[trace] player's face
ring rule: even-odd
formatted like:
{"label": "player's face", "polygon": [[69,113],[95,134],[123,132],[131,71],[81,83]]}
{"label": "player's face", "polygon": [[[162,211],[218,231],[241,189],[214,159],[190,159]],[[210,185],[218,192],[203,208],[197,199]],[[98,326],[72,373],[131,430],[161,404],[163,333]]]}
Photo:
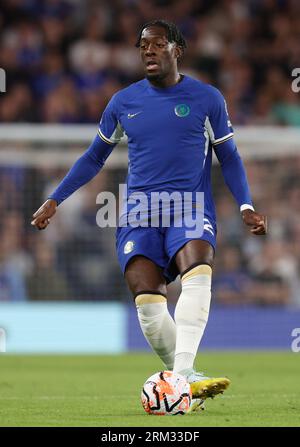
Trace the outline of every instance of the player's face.
{"label": "player's face", "polygon": [[140,52],[146,77],[150,80],[161,80],[168,76],[172,70],[177,69],[177,59],[179,55],[179,49],[175,43],[168,42],[167,36],[167,32],[163,27],[157,26],[151,26],[144,29],[142,33],[140,44]]}

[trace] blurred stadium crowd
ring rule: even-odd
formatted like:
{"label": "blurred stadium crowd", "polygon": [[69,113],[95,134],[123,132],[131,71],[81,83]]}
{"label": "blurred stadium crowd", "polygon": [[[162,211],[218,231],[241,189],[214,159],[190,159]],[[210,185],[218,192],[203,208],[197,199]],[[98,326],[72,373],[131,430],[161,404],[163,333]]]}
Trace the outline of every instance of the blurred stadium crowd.
{"label": "blurred stadium crowd", "polygon": [[[84,1],[79,0],[2,0],[0,14],[0,66],[7,71],[7,93],[0,98],[0,122],[73,123],[97,123],[106,104],[115,91],[143,77],[135,44],[138,30],[143,23],[154,18],[165,18],[178,23],[186,38],[189,47],[181,64],[181,71],[218,86],[226,97],[232,122],[241,125],[300,125],[300,96],[291,91],[291,72],[300,62],[300,3],[295,0],[250,0],[246,2],[231,0],[186,0],[182,1],[128,0]],[[62,205],[53,223],[45,232],[37,233],[29,225],[31,215],[65,173],[65,169],[38,168],[0,165],[0,301],[130,299],[117,262],[114,246],[114,229],[99,229],[95,224],[95,197],[100,190],[114,191],[118,183],[124,181],[126,172],[104,171]],[[248,161],[246,166],[256,208],[271,217],[268,238],[253,237],[244,227],[233,199],[225,186],[218,166],[213,166],[213,185],[218,217],[218,243],[213,285],[213,302],[225,305],[277,305],[300,306],[299,278],[300,266],[300,179],[300,156],[266,160]],[[179,284],[170,285],[171,302],[177,298]]]}
{"label": "blurred stadium crowd", "polygon": [[300,5],[298,0],[251,0],[244,2],[237,0],[33,0],[2,0],[0,14],[0,66],[7,71],[8,90],[0,105],[0,121],[5,122],[17,121],[75,123],[96,123],[107,102],[115,91],[143,77],[139,60],[139,53],[135,46],[138,31],[142,24],[154,18],[166,18],[177,23],[187,40],[188,48],[180,70],[212,83],[221,89],[227,100],[232,120],[236,124],[283,124],[300,126],[300,100],[291,90],[291,72],[294,67],[298,67],[300,58]]}

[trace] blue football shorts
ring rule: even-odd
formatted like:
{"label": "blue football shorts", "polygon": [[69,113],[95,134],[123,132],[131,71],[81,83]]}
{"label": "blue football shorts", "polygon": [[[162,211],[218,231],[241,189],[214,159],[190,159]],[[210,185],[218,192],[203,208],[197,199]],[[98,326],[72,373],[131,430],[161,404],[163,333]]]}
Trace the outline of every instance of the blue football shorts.
{"label": "blue football shorts", "polygon": [[192,229],[185,226],[177,227],[173,226],[167,227],[142,227],[140,226],[135,228],[130,226],[118,227],[116,233],[116,246],[118,258],[123,274],[125,273],[126,267],[129,262],[134,256],[141,255],[151,260],[163,269],[163,274],[168,283],[174,280],[179,273],[173,261],[175,255],[189,240],[204,240],[210,243],[215,251],[216,245],[216,241],[217,229],[215,221],[204,215],[203,229],[202,233],[195,236],[188,236],[187,233]]}

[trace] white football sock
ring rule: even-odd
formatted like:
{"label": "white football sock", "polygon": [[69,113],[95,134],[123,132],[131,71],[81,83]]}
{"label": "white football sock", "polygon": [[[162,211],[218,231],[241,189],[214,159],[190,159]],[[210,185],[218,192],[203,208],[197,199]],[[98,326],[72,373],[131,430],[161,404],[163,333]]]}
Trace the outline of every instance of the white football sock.
{"label": "white football sock", "polygon": [[153,350],[161,359],[165,365],[167,370],[171,370],[173,369],[176,338],[176,328],[175,323],[168,310],[167,305],[167,301],[165,297],[158,294],[144,293],[137,296],[135,300],[139,320],[142,331],[149,344]]}
{"label": "white football sock", "polygon": [[206,265],[198,265],[182,276],[182,291],[179,297],[175,310],[176,336],[176,344],[174,365],[173,372],[183,372],[186,374],[192,371],[197,351],[205,329],[208,318],[211,296],[211,280],[212,270],[210,266]]}

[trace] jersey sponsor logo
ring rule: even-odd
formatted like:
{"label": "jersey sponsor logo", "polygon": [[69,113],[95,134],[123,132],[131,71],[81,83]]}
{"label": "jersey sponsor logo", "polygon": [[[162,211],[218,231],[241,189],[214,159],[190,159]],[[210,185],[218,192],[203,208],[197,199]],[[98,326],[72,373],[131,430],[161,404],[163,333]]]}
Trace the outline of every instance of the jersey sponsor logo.
{"label": "jersey sponsor logo", "polygon": [[132,252],[134,248],[135,244],[134,241],[129,241],[125,244],[124,249],[124,254],[128,254]]}
{"label": "jersey sponsor logo", "polygon": [[190,111],[190,107],[188,105],[184,104],[179,104],[177,105],[176,105],[174,110],[176,115],[179,117],[185,117],[189,115]]}
{"label": "jersey sponsor logo", "polygon": [[134,113],[128,113],[127,117],[129,118],[127,119],[132,119],[133,118],[143,112],[141,111]]}

